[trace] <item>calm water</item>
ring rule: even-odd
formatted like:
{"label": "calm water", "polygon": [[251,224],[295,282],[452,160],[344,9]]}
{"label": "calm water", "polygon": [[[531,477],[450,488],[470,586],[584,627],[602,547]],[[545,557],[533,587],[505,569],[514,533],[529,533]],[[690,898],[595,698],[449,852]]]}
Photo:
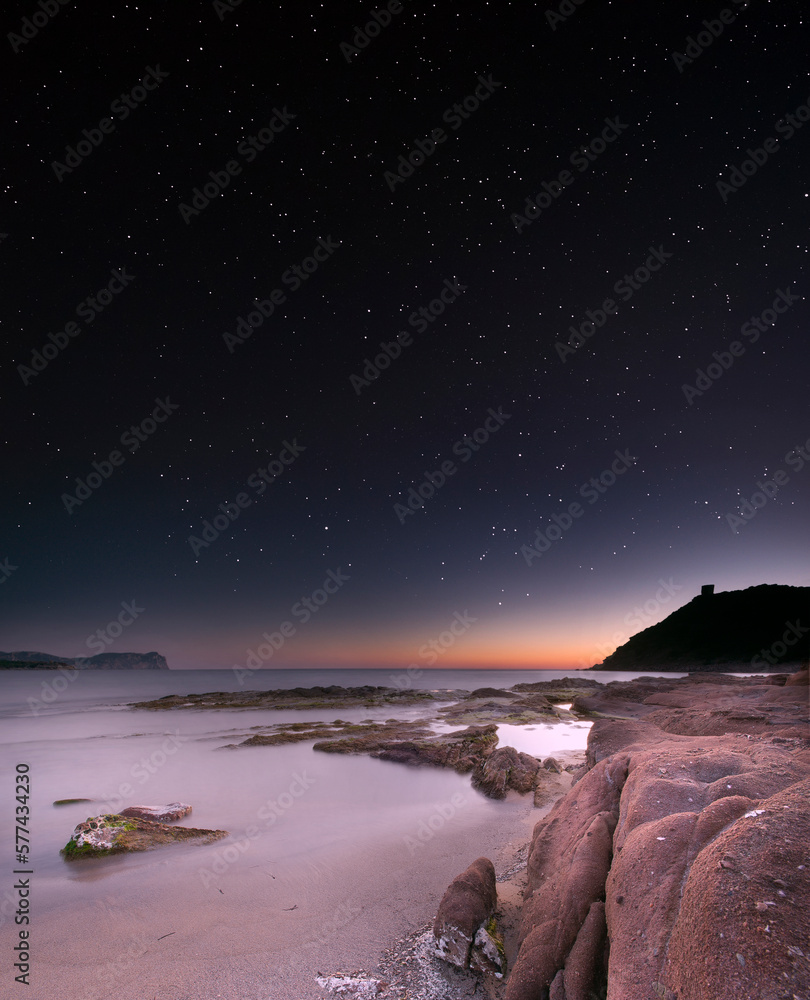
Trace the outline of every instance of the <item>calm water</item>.
{"label": "calm water", "polygon": [[[241,688],[233,671],[77,672],[69,679],[55,671],[0,672],[0,838],[3,870],[0,885],[0,945],[13,941],[13,776],[17,763],[29,764],[31,781],[31,857],[36,876],[36,918],[58,981],[60,964],[77,960],[71,927],[76,914],[129,940],[133,905],[142,907],[144,921],[173,912],[177,897],[199,899],[199,941],[221,941],[221,927],[242,924],[246,906],[262,908],[269,892],[278,912],[314,904],[341,868],[336,859],[384,844],[404,872],[414,861],[413,844],[427,823],[436,832],[429,850],[440,851],[443,830],[473,831],[515,809],[527,810],[526,802],[495,802],[472,790],[468,777],[440,769],[410,768],[369,758],[315,753],[310,742],[286,746],[221,749],[248,736],[253,728],[291,721],[354,721],[434,715],[437,707],[328,709],[316,711],[226,710],[178,710],[162,712],[129,709],[126,703],[175,693],[363,684],[410,685],[423,689],[465,689],[563,677],[565,673],[516,671],[433,671],[411,678],[385,671],[353,670],[256,672]],[[190,803],[194,811],[182,824],[230,831],[229,839],[202,847],[181,846],[140,854],[67,864],[59,854],[76,824],[91,816],[136,804],[161,804],[176,801]],[[576,722],[500,728],[501,743],[541,756],[585,745],[589,724]],[[79,975],[65,996],[106,997],[103,976],[83,993],[78,987],[87,980]],[[155,925],[154,934],[169,933],[183,919],[178,912],[165,926]],[[87,797],[94,802],[54,807],[54,799]],[[212,897],[221,923],[205,928]],[[614,675],[599,674],[602,683]]]}
{"label": "calm water", "polygon": [[[122,672],[76,672],[70,681],[55,671],[13,671],[0,674],[0,763],[9,778],[18,762],[31,767],[33,852],[40,875],[66,876],[70,869],[58,855],[75,825],[91,814],[117,810],[127,805],[180,801],[192,804],[194,813],[184,823],[238,833],[258,824],[261,838],[272,833],[274,856],[312,855],[360,832],[369,838],[402,825],[406,816],[412,826],[459,791],[465,791],[478,810],[491,808],[490,801],[470,791],[468,778],[440,770],[408,768],[365,758],[313,753],[311,743],[229,750],[220,748],[249,736],[253,728],[282,722],[387,719],[392,707],[286,711],[245,709],[232,711],[178,710],[160,713],[128,709],[127,702],[173,694],[241,689],[232,671]],[[244,689],[265,689],[320,685],[392,684],[390,671],[301,671],[257,672]],[[567,747],[584,747],[588,724],[571,723],[528,727],[505,727],[501,742],[542,756]],[[437,689],[505,686],[535,677],[524,672],[438,671],[410,680],[414,687]],[[12,838],[9,808],[0,810],[0,837],[6,846]],[[419,706],[395,709],[398,718],[419,718],[436,710]],[[53,800],[81,797],[95,802],[53,807]],[[125,857],[116,864],[137,863]]]}
{"label": "calm water", "polygon": [[[249,736],[252,728],[281,722],[386,719],[393,713],[390,707],[308,711],[239,710],[150,712],[128,709],[127,702],[178,693],[323,685],[394,684],[398,675],[385,671],[353,670],[305,671],[258,671],[242,689],[232,671],[78,672],[67,677],[55,671],[13,671],[0,674],[0,763],[10,777],[17,762],[31,765],[34,855],[42,875],[66,876],[68,870],[58,853],[76,824],[92,814],[116,810],[130,804],[192,803],[194,813],[185,823],[239,833],[256,824],[261,828],[259,840],[271,832],[275,856],[310,855],[345,838],[348,830],[372,838],[412,817],[417,822],[459,791],[469,792],[469,779],[443,770],[407,768],[365,758],[313,753],[311,743],[227,750],[220,748]],[[501,742],[542,757],[559,749],[584,747],[589,726],[585,722],[524,727],[501,726]],[[427,671],[407,682],[420,689],[506,687],[518,682],[566,676],[556,672]],[[6,846],[11,840],[10,808],[0,810],[0,837]],[[422,706],[396,709],[399,718],[417,718],[436,709]],[[54,808],[54,799],[91,798],[94,802]],[[477,810],[490,809],[490,801],[471,792]],[[284,808],[272,806],[281,795]],[[312,819],[327,816],[328,824]]]}

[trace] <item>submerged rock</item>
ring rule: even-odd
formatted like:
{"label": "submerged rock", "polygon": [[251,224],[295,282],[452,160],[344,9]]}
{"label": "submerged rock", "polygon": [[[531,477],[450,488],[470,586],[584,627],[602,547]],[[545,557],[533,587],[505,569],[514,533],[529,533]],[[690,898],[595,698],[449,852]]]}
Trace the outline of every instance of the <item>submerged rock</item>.
{"label": "submerged rock", "polygon": [[137,817],[154,821],[160,823],[167,823],[183,818],[192,812],[191,805],[176,802],[163,806],[143,806],[137,805],[128,807],[120,811],[120,816],[131,817]]}
{"label": "submerged rock", "polygon": [[76,827],[70,840],[60,853],[68,860],[87,857],[98,857],[128,852],[149,850],[155,847],[177,842],[207,844],[228,836],[227,831],[176,827],[146,819],[118,814],[106,814],[90,818]]}
{"label": "submerged rock", "polygon": [[483,972],[493,972],[500,978],[505,970],[503,946],[497,933],[495,918],[497,895],[494,867],[489,859],[482,857],[473,862],[469,867],[452,881],[441,900],[433,928],[434,955],[460,968]]}

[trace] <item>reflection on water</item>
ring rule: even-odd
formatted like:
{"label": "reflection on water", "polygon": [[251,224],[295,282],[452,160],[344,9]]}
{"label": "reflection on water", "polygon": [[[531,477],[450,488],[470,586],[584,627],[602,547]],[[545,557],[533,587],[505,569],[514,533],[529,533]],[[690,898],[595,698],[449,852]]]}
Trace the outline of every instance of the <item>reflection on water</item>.
{"label": "reflection on water", "polygon": [[[272,859],[273,865],[327,856],[330,852],[413,828],[461,792],[468,803],[459,822],[478,822],[494,805],[470,788],[469,778],[443,769],[405,767],[364,757],[315,753],[311,742],[279,746],[221,749],[261,728],[294,721],[321,722],[389,719],[392,707],[324,709],[311,711],[236,710],[185,710],[162,712],[121,709],[123,703],[175,692],[239,689],[231,672],[82,673],[49,703],[48,711],[31,715],[27,708],[54,681],[55,671],[15,672],[0,677],[0,761],[8,774],[19,761],[31,765],[34,837],[32,853],[42,878],[98,878],[102,869],[68,865],[58,856],[76,824],[93,815],[135,804],[155,805],[175,801],[191,803],[194,812],[183,824],[230,831],[231,839],[205,848],[172,847],[174,869],[187,857],[200,864],[204,854],[220,855],[227,844],[241,844],[245,849],[230,853],[229,868],[236,870]],[[499,727],[500,742],[540,757],[585,745],[588,723]],[[269,671],[250,679],[255,687],[306,686],[316,684],[386,683],[386,671]],[[442,671],[441,680],[472,687],[505,682],[504,672]],[[104,874],[165,864],[160,852],[109,859]],[[396,708],[397,718],[412,719],[434,714],[437,705]],[[0,835],[7,844],[13,834],[8,811],[0,815]],[[54,807],[53,800],[80,797],[95,801]],[[436,688],[439,678],[427,672],[416,681]],[[459,727],[437,724],[437,732]]]}
{"label": "reflection on water", "polygon": [[[82,673],[32,715],[56,676],[51,670],[0,674],[0,772],[9,775],[20,761],[30,765],[32,866],[36,873],[36,920],[42,948],[38,973],[49,994],[72,1000],[132,999],[162,994],[162,983],[149,980],[155,955],[170,963],[173,984],[192,972],[201,978],[192,995],[235,996],[237,977],[243,976],[243,995],[256,996],[254,955],[261,952],[260,965],[310,981],[324,948],[343,947],[351,957],[359,945],[385,947],[391,920],[403,932],[435,909],[436,901],[410,886],[420,884],[439,894],[459,869],[458,844],[463,844],[464,863],[499,843],[503,831],[533,813],[530,797],[493,801],[471,788],[469,776],[438,768],[404,766],[367,757],[316,753],[310,743],[225,749],[261,728],[286,723],[409,719],[433,716],[439,706],[322,709],[313,711],[231,710],[130,711],[124,703],[176,693],[236,688],[232,673]],[[176,801],[190,803],[194,810],[180,825],[229,831],[230,837],[206,846],[179,844],[149,852],[66,863],[59,854],[77,824],[90,816],[135,804],[158,805]],[[540,757],[585,743],[588,725],[568,721],[556,725],[500,726],[501,741]],[[392,682],[388,673],[285,671],[255,678],[255,688]],[[502,674],[444,671],[441,680],[424,674],[422,687],[476,687],[507,683]],[[0,949],[10,948],[15,929],[11,894],[0,891]],[[0,809],[0,842],[13,845],[12,811]],[[55,807],[54,800],[76,797],[95,801]],[[298,986],[285,997],[311,995]],[[509,683],[536,676],[516,673]]]}

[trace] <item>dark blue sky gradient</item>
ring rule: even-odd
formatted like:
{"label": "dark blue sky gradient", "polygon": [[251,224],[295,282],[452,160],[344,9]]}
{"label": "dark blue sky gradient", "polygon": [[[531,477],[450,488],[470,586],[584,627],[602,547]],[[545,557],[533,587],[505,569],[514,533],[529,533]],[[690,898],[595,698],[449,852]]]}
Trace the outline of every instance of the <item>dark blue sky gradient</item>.
{"label": "dark blue sky gradient", "polygon": [[[289,621],[292,627],[266,666],[430,666],[420,648],[448,633],[435,666],[589,666],[634,631],[639,606],[644,627],[664,617],[711,581],[722,591],[764,583],[809,584],[810,419],[807,392],[807,129],[776,125],[810,100],[802,11],[776,3],[726,4],[737,18],[680,73],[673,57],[719,13],[692,2],[642,10],[592,2],[552,28],[543,4],[404,6],[350,63],[339,48],[370,17],[371,4],[288,4],[272,10],[250,0],[237,8],[65,7],[16,53],[8,40],[4,73],[7,161],[2,206],[5,352],[0,372],[3,439],[0,647],[86,656],[88,639],[134,600],[143,611],[108,648],[161,651],[175,668],[233,666]],[[557,347],[609,298],[618,307],[564,363]],[[447,136],[393,191],[384,178],[439,126]],[[135,277],[88,324],[76,308],[108,283],[115,268]],[[53,166],[107,115],[115,126],[70,173]],[[771,137],[779,147],[725,200],[717,186]],[[197,216],[179,209],[232,160],[240,170]],[[79,330],[38,375],[19,369],[72,320]],[[278,288],[285,297],[243,343],[233,342],[239,321]],[[567,168],[572,180],[529,226],[515,217]],[[402,515],[408,495],[449,460],[454,470],[419,510]],[[622,122],[620,133],[581,171],[570,155],[606,130],[605,119]],[[366,387],[351,380],[400,333],[400,354]],[[298,453],[260,496],[250,481],[291,443]],[[291,609],[322,589],[330,571],[348,578],[306,620]],[[239,513],[205,548],[189,542],[241,495]],[[618,454],[634,459],[591,504],[580,490],[610,469]],[[80,505],[64,502],[95,463],[112,472]],[[771,308],[780,291],[790,307],[755,340],[743,325]],[[408,318],[454,284],[458,292],[427,327]],[[774,494],[734,532],[727,519],[762,488]],[[447,110],[482,88],[489,95],[454,129]],[[297,289],[288,272],[326,244],[325,258]],[[254,157],[238,152],[248,137],[285,122]],[[16,31],[37,6],[16,3],[6,14],[7,31]],[[664,257],[629,297],[616,283]],[[151,66],[167,76],[140,101],[136,88]],[[714,375],[700,395],[684,391],[709,365]],[[145,438],[133,452],[120,440],[134,424]],[[110,109],[122,93],[136,104],[125,118]],[[156,400],[178,407],[152,426]],[[479,430],[477,453],[456,444]],[[552,544],[532,558],[540,531]]]}

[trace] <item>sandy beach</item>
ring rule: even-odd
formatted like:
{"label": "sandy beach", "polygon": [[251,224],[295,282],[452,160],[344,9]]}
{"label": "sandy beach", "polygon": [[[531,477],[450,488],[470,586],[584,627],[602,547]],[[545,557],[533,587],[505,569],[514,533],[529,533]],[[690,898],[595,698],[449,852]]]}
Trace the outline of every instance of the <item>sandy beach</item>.
{"label": "sandy beach", "polygon": [[148,879],[141,864],[110,859],[105,864],[119,865],[114,887],[99,893],[100,874],[93,861],[74,863],[71,902],[37,918],[37,935],[48,944],[47,953],[37,953],[35,986],[27,995],[82,1000],[141,1000],[170,996],[175,1000],[307,1000],[331,995],[315,978],[363,970],[374,973],[385,951],[432,921],[447,884],[477,856],[490,856],[500,874],[515,865],[515,855],[527,846],[534,823],[551,808],[533,808],[531,797],[511,792],[486,819],[465,815],[463,805],[447,821],[403,831],[402,836],[370,842],[358,831],[357,847],[331,853],[327,860],[307,861],[279,870],[257,858],[256,867],[230,868],[206,886],[197,875],[204,858],[190,847],[163,850],[156,875],[153,864],[160,852],[150,852]]}

